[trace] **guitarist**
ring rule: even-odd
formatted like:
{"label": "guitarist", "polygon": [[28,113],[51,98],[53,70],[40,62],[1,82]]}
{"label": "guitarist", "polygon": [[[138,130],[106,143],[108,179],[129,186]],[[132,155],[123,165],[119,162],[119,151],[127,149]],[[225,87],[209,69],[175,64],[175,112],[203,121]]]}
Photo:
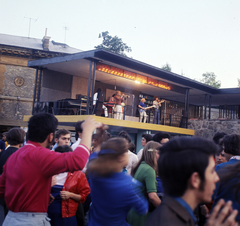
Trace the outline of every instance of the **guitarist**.
{"label": "guitarist", "polygon": [[154,96],[153,107],[155,108],[154,111],[154,117],[153,124],[160,124],[161,118],[161,103],[162,103],[166,100],[159,100],[158,96]]}

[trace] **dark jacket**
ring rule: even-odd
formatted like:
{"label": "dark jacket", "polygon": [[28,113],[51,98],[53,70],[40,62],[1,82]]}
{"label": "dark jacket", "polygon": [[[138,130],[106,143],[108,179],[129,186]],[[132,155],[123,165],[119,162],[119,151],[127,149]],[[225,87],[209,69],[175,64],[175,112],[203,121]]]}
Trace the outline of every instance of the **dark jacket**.
{"label": "dark jacket", "polygon": [[161,204],[154,210],[147,221],[145,225],[148,226],[194,226],[194,223],[190,215],[185,208],[180,205],[176,200],[168,196],[164,196],[164,197]]}

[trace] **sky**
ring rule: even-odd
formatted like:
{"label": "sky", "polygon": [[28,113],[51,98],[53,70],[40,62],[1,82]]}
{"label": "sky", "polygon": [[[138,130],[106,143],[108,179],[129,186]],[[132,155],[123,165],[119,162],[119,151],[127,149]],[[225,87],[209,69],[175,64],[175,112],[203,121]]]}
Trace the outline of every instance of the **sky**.
{"label": "sky", "polygon": [[101,44],[102,40],[98,34],[104,31],[108,31],[110,35],[120,37],[133,50],[126,56],[160,68],[167,63],[171,66],[173,72],[199,81],[205,72],[213,72],[221,82],[221,88],[233,88],[238,86],[238,78],[240,78],[240,0],[234,0],[121,0],[8,0],[0,0],[0,33],[28,37],[30,20],[31,17],[30,37],[42,39],[47,27],[47,34],[53,41],[65,43],[72,47],[85,51],[94,49],[96,45]]}

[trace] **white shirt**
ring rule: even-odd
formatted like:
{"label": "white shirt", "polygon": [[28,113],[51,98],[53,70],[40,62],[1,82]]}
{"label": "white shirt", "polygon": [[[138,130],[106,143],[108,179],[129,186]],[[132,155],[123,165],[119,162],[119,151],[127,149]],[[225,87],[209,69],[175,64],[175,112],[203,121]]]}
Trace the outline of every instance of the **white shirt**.
{"label": "white shirt", "polygon": [[129,160],[129,162],[127,166],[126,167],[127,170],[129,175],[131,174],[131,171],[133,167],[137,164],[138,160],[138,159],[137,155],[128,150]]}
{"label": "white shirt", "polygon": [[141,148],[137,154],[138,160],[140,160],[142,156],[143,148],[142,149]]}
{"label": "white shirt", "polygon": [[80,144],[81,140],[79,137],[78,139],[71,147],[73,151],[76,149],[79,144]]}
{"label": "white shirt", "polygon": [[61,173],[56,176],[56,185],[61,185],[62,187],[65,183],[68,173],[69,172],[63,172],[65,173]]}
{"label": "white shirt", "polygon": [[93,96],[93,105],[95,105],[97,100],[99,99],[97,98],[98,94],[97,91]]}

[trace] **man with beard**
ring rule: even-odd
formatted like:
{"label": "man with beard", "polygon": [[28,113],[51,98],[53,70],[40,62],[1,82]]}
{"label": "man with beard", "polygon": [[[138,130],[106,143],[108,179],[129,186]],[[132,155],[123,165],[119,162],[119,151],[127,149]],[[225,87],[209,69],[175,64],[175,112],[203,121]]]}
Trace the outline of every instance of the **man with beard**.
{"label": "man with beard", "polygon": [[97,128],[102,126],[102,124],[95,122],[93,118],[89,117],[82,125],[83,130],[81,144],[76,148],[74,152],[62,153],[53,152],[48,149],[53,141],[55,131],[59,122],[53,115],[46,113],[40,113],[32,116],[28,123],[28,135],[27,133],[28,142],[19,150],[10,156],[4,167],[3,172],[0,178],[0,196],[5,198],[5,201],[9,210],[8,214],[4,221],[3,225],[50,225],[47,215],[52,176],[64,172],[71,172],[82,169],[85,165],[90,153],[89,150],[91,142],[91,138],[93,131]]}

